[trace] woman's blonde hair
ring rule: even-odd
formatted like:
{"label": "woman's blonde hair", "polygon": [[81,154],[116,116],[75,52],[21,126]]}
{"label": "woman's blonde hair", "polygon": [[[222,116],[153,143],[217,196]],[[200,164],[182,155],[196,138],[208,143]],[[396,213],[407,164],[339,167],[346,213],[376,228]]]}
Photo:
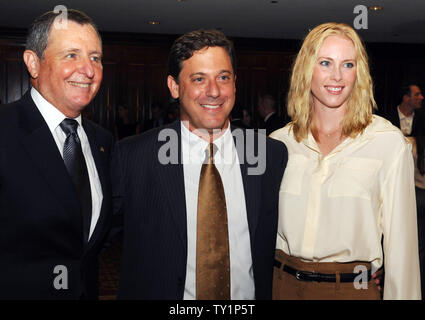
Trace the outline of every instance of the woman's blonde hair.
{"label": "woman's blonde hair", "polygon": [[352,41],[355,47],[356,53],[357,75],[355,84],[347,102],[347,111],[342,122],[342,133],[347,136],[354,137],[365,129],[372,119],[372,108],[376,108],[376,103],[373,94],[373,85],[369,70],[368,61],[368,56],[361,40],[353,28],[346,24],[338,23],[325,23],[314,28],[307,36],[304,41],[295,61],[293,68],[288,96],[288,113],[292,120],[292,129],[294,133],[295,139],[299,142],[307,137],[312,125],[313,99],[311,91],[311,83],[314,66],[317,61],[318,53],[324,40],[330,36],[341,35],[346,37]]}

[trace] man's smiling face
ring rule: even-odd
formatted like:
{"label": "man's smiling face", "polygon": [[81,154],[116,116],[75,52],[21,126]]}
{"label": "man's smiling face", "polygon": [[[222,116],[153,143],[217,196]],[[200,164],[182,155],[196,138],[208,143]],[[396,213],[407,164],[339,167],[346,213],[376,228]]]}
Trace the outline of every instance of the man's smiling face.
{"label": "man's smiling face", "polygon": [[47,47],[42,58],[38,60],[39,62],[34,83],[34,87],[40,92],[43,97],[68,117],[77,117],[86,105],[90,103],[95,96],[99,89],[102,78],[102,46],[97,33],[91,25],[87,24],[81,25],[70,20],[66,29],[56,29],[52,24]]}
{"label": "man's smiling face", "polygon": [[177,82],[172,76],[168,76],[168,84],[172,97],[180,100],[181,112],[181,121],[189,121],[189,130],[193,131],[197,129],[205,129],[211,134],[214,129],[226,129],[229,123],[229,115],[234,105],[236,88],[235,87],[235,77],[230,58],[226,50],[220,47],[207,47],[195,52],[192,57],[182,62],[182,68]]}

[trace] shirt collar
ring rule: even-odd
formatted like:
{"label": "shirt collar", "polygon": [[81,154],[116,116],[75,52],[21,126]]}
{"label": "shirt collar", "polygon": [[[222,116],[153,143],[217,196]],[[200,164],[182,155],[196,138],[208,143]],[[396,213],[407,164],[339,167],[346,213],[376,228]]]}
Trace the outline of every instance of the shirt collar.
{"label": "shirt collar", "polygon": [[[354,138],[348,137],[331,151],[327,156],[337,153],[345,148],[349,145],[355,140],[357,144],[360,142],[373,139],[377,133],[383,132],[394,131],[399,131],[399,129],[394,126],[387,120],[381,117],[372,114],[372,120],[370,124],[366,127],[363,133],[359,134]],[[311,132],[309,132],[308,137],[301,142],[311,149],[319,153],[321,152]]]}
{"label": "shirt collar", "polygon": [[[55,130],[65,118],[68,118],[54,106],[50,103],[33,87],[31,90],[31,96],[35,104],[42,115],[48,126],[51,132],[54,132]],[[82,124],[81,113],[77,118],[73,119],[78,122],[81,127]]]}
{"label": "shirt collar", "polygon": [[[202,163],[205,159],[205,151],[207,148],[209,143],[192,132],[186,127],[183,121],[181,123],[182,144],[184,144],[183,155],[183,163]],[[214,163],[220,163],[220,161],[224,161],[224,163],[232,163],[234,158],[235,154],[233,150],[234,143],[229,124],[222,135],[213,141],[213,142],[217,149],[214,156]]]}
{"label": "shirt collar", "polygon": [[399,117],[400,120],[409,119],[413,118],[414,114],[414,109],[411,115],[409,116],[405,116],[400,110],[400,106],[397,106],[397,109]]}
{"label": "shirt collar", "polygon": [[[321,154],[320,148],[319,147],[313,135],[310,130],[307,138],[302,141],[304,145],[320,154]],[[352,141],[353,139],[349,137],[345,139],[330,152],[326,157],[329,157],[339,152],[343,149],[344,149],[346,145]]]}

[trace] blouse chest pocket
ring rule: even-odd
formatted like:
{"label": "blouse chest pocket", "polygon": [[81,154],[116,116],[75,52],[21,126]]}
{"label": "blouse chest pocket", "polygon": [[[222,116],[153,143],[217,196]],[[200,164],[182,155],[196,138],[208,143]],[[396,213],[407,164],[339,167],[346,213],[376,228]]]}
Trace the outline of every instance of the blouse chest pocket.
{"label": "blouse chest pocket", "polygon": [[328,191],[328,197],[342,197],[344,196],[360,198],[369,200],[371,198],[373,187],[376,182],[378,171],[382,165],[382,161],[374,159],[356,158],[346,158],[336,165],[337,166],[331,179]]}
{"label": "blouse chest pocket", "polygon": [[295,195],[300,195],[301,193],[302,183],[304,174],[307,164],[308,160],[305,156],[297,154],[293,154],[289,156],[289,157],[280,188],[280,192],[288,193]]}

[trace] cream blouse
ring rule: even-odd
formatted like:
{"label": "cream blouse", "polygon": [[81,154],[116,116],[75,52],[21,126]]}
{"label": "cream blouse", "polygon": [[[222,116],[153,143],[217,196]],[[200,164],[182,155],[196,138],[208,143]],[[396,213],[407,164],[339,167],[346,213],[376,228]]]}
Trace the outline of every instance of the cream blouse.
{"label": "cream blouse", "polygon": [[[385,271],[384,299],[421,299],[414,177],[414,166],[410,148],[399,129],[383,118],[374,115],[373,120],[363,133],[355,138],[347,138],[326,156],[322,155],[312,134],[300,143],[296,142],[290,124],[272,133],[271,137],[284,142],[288,150],[289,158],[280,189],[278,234],[276,247],[288,254],[311,262],[338,262],[369,261],[376,270],[384,263]],[[380,244],[383,236],[383,250]]]}

